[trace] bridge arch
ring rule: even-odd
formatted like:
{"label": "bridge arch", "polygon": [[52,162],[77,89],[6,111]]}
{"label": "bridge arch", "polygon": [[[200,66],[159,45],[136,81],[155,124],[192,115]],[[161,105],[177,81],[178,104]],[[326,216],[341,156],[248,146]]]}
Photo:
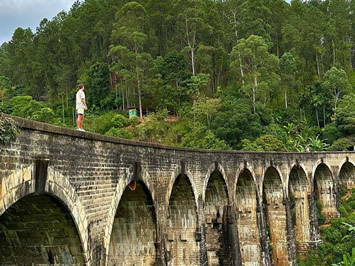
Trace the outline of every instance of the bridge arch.
{"label": "bridge arch", "polygon": [[217,162],[213,163],[208,167],[207,172],[205,176],[204,181],[202,192],[202,198],[204,203],[208,184],[212,174],[215,172],[219,173],[225,184],[227,191],[227,195],[229,195],[229,189],[228,183],[226,178],[226,174],[224,169],[220,163]]}
{"label": "bridge arch", "polygon": [[350,160],[347,159],[343,161],[339,168],[339,172],[338,175],[339,179],[338,179],[340,187],[342,188],[351,189],[355,187],[355,163]]}
{"label": "bridge arch", "polygon": [[225,241],[223,231],[223,217],[225,208],[228,204],[228,189],[225,177],[224,169],[219,164],[215,163],[209,167],[205,180],[204,189],[203,191],[204,213],[206,224],[206,242],[208,261],[210,265],[222,265],[225,258],[225,246],[224,248]]}
{"label": "bridge arch", "polygon": [[262,196],[263,194],[263,207],[266,218],[269,234],[273,246],[272,253],[272,257],[274,265],[288,265],[291,263],[290,259],[288,255],[287,230],[287,217],[286,210],[284,202],[284,197],[283,180],[279,171],[275,167],[269,166],[264,174]]}
{"label": "bridge arch", "polygon": [[238,233],[242,259],[243,264],[257,265],[261,265],[261,262],[260,231],[259,233],[257,213],[258,199],[257,186],[254,177],[249,169],[246,168],[241,170],[237,178],[235,194],[236,204],[236,211],[238,214]]}
{"label": "bridge arch", "polygon": [[198,198],[199,194],[191,172],[189,170],[185,165],[182,167],[183,162],[175,167],[171,175],[170,180],[168,186],[167,193],[165,199],[165,201],[168,205],[170,200],[173,189],[175,183],[177,178],[181,175],[183,175],[187,177],[193,192],[195,203],[197,208],[199,205]]}
{"label": "bridge arch", "polygon": [[294,230],[294,237],[296,241],[297,251],[302,254],[306,253],[308,249],[308,244],[311,240],[310,229],[310,198],[307,196],[311,195],[311,188],[307,176],[305,169],[300,165],[294,165],[291,169],[288,180],[288,195],[290,210],[290,214],[292,219],[292,223]]}
{"label": "bridge arch", "polygon": [[313,179],[312,181],[314,190],[314,194],[315,200],[317,200],[321,203],[322,207],[321,213],[324,215],[325,221],[329,221],[330,219],[339,216],[336,207],[337,198],[336,197],[336,190],[335,185],[334,178],[332,174],[330,165],[325,162],[321,161],[314,166],[313,172]]}
{"label": "bridge arch", "polygon": [[[141,175],[135,177],[135,172],[133,164],[123,172],[123,178],[119,178],[111,203],[105,230],[104,244],[106,256],[106,265],[114,264],[118,260],[129,264],[140,263],[144,263],[144,265],[151,265],[155,262],[156,256],[156,249],[154,245],[156,238],[156,206],[155,195],[149,174],[145,168],[141,169]],[[132,181],[136,181],[136,188],[132,192],[128,186]],[[142,237],[142,241],[140,241],[141,249],[138,249],[138,243],[134,242],[141,240],[137,237]]]}
{"label": "bridge arch", "polygon": [[178,174],[172,178],[171,190],[168,193],[167,227],[167,235],[166,244],[167,250],[170,255],[170,262],[173,265],[198,265],[200,262],[200,245],[197,238],[196,232],[198,225],[198,204],[196,196],[196,190],[191,178],[189,171],[186,169],[181,169],[179,165],[174,172]]}
{"label": "bridge arch", "polygon": [[[87,229],[87,223],[85,211],[74,188],[71,184],[68,178],[62,175],[51,167],[48,168],[48,173],[43,192],[35,194],[34,169],[34,165],[30,165],[3,179],[6,190],[1,199],[3,204],[0,210],[0,222],[3,232],[0,231],[0,235],[6,230],[7,216],[11,216],[11,224],[20,223],[22,228],[24,226],[22,234],[27,250],[22,253],[25,264],[29,263],[29,259],[35,260],[32,263],[69,264],[77,263],[81,264],[85,263],[90,264],[89,243]],[[29,221],[28,225],[17,219],[25,215]],[[65,241],[58,244],[55,239],[67,237]],[[15,243],[19,249],[22,243],[14,241],[10,246]],[[29,243],[26,243],[26,237],[33,238]],[[27,174],[31,172],[30,176],[20,177],[23,173]],[[27,253],[30,248],[37,249],[37,251],[32,250]],[[36,258],[31,256],[35,254],[39,255]],[[45,241],[44,247],[41,241]]]}

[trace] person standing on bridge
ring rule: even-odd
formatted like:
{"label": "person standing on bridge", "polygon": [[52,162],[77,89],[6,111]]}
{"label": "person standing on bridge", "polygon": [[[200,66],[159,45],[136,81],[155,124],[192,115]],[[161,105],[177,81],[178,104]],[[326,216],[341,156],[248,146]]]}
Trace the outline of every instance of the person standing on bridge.
{"label": "person standing on bridge", "polygon": [[82,131],[86,131],[83,129],[84,111],[85,110],[87,110],[87,106],[85,100],[84,86],[83,84],[79,84],[78,87],[79,89],[77,93],[76,94],[76,104],[77,122],[77,130]]}

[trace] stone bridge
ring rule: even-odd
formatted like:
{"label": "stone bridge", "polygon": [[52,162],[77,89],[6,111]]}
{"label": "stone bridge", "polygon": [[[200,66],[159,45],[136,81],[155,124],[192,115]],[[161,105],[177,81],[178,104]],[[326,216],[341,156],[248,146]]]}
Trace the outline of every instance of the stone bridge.
{"label": "stone bridge", "polygon": [[0,265],[36,265],[40,264],[91,265],[296,265],[296,252],[302,253],[320,243],[316,202],[320,202],[323,207],[321,211],[326,220],[338,215],[339,192],[344,188],[353,188],[355,181],[355,152],[294,153],[217,151],[176,148],[125,140],[14,118],[22,129],[16,140],[7,146],[0,145]]}

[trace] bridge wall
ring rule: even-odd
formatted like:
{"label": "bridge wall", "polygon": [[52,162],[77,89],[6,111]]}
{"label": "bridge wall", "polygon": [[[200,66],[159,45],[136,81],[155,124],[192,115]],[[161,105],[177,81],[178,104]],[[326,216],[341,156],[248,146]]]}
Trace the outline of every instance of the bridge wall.
{"label": "bridge wall", "polygon": [[[174,148],[119,139],[58,127],[51,125],[15,118],[21,128],[21,132],[15,141],[7,146],[0,146],[0,216],[6,215],[9,208],[19,200],[33,194],[40,195],[49,195],[59,200],[68,211],[75,225],[81,242],[83,259],[87,265],[112,265],[109,261],[142,265],[154,263],[162,265],[238,265],[271,265],[271,260],[277,265],[291,265],[295,263],[295,238],[298,243],[297,247],[302,253],[319,242],[318,225],[315,216],[315,197],[323,202],[323,212],[329,219],[337,215],[336,207],[340,185],[353,188],[355,183],[354,170],[355,154],[351,152],[294,153],[214,151]],[[139,199],[131,193],[121,201],[128,184],[136,180],[147,190],[138,189],[144,197]],[[292,221],[289,204],[291,195],[295,200],[296,209],[305,214]],[[269,252],[270,239],[274,250]]]}

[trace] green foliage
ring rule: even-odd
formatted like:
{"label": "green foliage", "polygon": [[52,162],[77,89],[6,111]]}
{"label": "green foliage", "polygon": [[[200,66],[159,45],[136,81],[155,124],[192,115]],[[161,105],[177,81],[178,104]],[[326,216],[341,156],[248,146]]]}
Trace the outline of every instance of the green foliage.
{"label": "green foliage", "polygon": [[272,135],[263,135],[255,140],[252,144],[249,140],[243,140],[243,150],[248,151],[286,151],[286,148],[284,144],[276,137]]}
{"label": "green foliage", "polygon": [[123,128],[129,125],[129,120],[127,118],[120,114],[116,114],[112,119],[111,121],[113,126],[113,127],[118,128]]}
{"label": "green foliage", "polygon": [[353,260],[349,255],[355,245],[355,237],[354,232],[355,222],[355,189],[353,189],[349,197],[343,197],[341,204],[339,207],[340,217],[335,219],[332,219],[329,226],[321,228],[321,237],[323,242],[317,251],[310,251],[306,259],[299,262],[299,265],[303,265],[307,266],[314,265],[345,265]]}
{"label": "green foliage", "polygon": [[16,135],[19,134],[19,130],[16,122],[12,119],[4,116],[0,114],[0,144],[2,144],[6,145],[15,140],[16,139]]}
{"label": "green foliage", "polygon": [[340,102],[335,112],[335,119],[336,123],[341,130],[345,133],[350,135],[355,134],[355,95],[353,92],[352,94],[346,95]]}
{"label": "green foliage", "polygon": [[17,96],[10,99],[7,109],[7,112],[13,115],[42,122],[53,123],[58,119],[54,112],[51,108],[47,107],[45,103],[33,100],[31,96]]}
{"label": "green foliage", "polygon": [[351,147],[355,146],[355,142],[350,139],[346,138],[341,138],[334,141],[334,143],[327,149],[330,151],[347,151],[349,147]]}
{"label": "green foliage", "polygon": [[338,129],[335,123],[329,123],[323,128],[322,133],[322,137],[327,143],[331,145],[332,144],[337,140],[343,136],[342,132]]}
{"label": "green foliage", "polygon": [[134,127],[138,126],[140,123],[139,119],[137,118],[139,117],[130,117],[128,122],[130,123],[128,124]]}
{"label": "green foliage", "polygon": [[95,132],[95,133],[104,134],[108,131],[113,127],[113,117],[118,113],[111,111],[110,111],[97,116],[93,116],[89,113],[85,116],[85,120],[84,122],[88,131]]}
{"label": "green foliage", "polygon": [[133,137],[132,133],[126,129],[113,127],[108,131],[105,134],[105,135],[115,137],[127,139],[132,139]]}
{"label": "green foliage", "polygon": [[325,222],[325,217],[322,213],[323,205],[321,201],[320,200],[316,200],[316,214],[318,222],[318,225],[323,225]]}
{"label": "green foliage", "polygon": [[86,100],[87,104],[93,105],[100,106],[106,109],[114,104],[113,99],[109,96],[110,91],[109,84],[109,69],[107,64],[95,63],[90,67],[83,77],[82,81],[85,85],[85,92],[87,96],[88,96]]}
{"label": "green foliage", "polygon": [[197,148],[205,149],[224,150],[229,150],[231,149],[224,141],[219,139],[215,136],[211,130],[208,130],[202,126],[198,126],[194,128],[193,127],[191,131],[190,132],[186,134],[184,140],[183,138],[182,147]]}
{"label": "green foliage", "polygon": [[[189,0],[167,1],[144,0],[140,1],[76,1],[69,12],[60,12],[51,20],[43,19],[34,33],[29,29],[18,28],[14,31],[11,41],[0,46],[0,111],[40,121],[71,127],[75,126],[74,106],[77,83],[84,83],[89,110],[85,114],[85,128],[96,133],[104,134],[112,128],[125,128],[127,123],[121,121],[111,122],[115,115],[133,108],[138,108],[141,120],[128,121],[134,138],[172,145],[185,145],[191,147],[215,147],[209,142],[215,138],[233,149],[270,149],[265,142],[258,146],[254,143],[260,136],[271,135],[280,140],[288,151],[320,151],[326,149],[346,149],[344,140],[337,142],[342,137],[353,141],[355,135],[354,78],[355,56],[351,48],[355,46],[355,4],[351,1],[264,1],[260,0],[214,1]],[[158,114],[144,120],[145,111]],[[206,140],[202,143],[196,140],[197,136]],[[272,149],[284,149],[280,146]]]}

